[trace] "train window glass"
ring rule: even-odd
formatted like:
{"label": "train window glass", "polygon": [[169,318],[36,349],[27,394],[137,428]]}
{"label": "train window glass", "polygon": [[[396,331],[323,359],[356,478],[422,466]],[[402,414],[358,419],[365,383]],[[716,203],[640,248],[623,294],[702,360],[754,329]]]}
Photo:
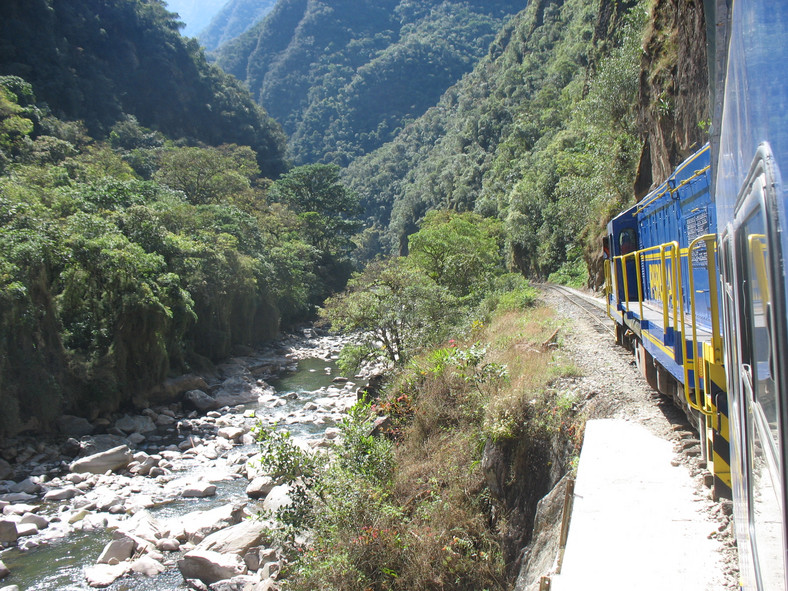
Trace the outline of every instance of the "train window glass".
{"label": "train window glass", "polygon": [[775,283],[772,275],[774,250],[770,252],[773,236],[767,216],[770,200],[765,189],[768,181],[761,170],[748,185],[749,190],[742,200],[737,212],[736,242],[739,256],[737,263],[742,299],[739,320],[743,337],[740,350],[742,391],[747,448],[747,460],[750,476],[748,489],[751,530],[758,575],[760,583],[759,589],[784,589],[785,566],[783,552],[783,519],[779,421],[780,413],[775,366],[777,360],[773,313],[775,305],[772,289]]}
{"label": "train window glass", "polygon": [[635,230],[631,228],[625,228],[619,234],[619,245],[621,256],[635,251],[637,247],[637,242]]}
{"label": "train window glass", "polygon": [[[778,409],[775,378],[773,368],[774,358],[772,336],[772,304],[770,290],[770,276],[769,243],[767,237],[766,217],[763,207],[755,207],[739,229],[746,264],[745,281],[745,299],[748,308],[745,314],[747,325],[749,364],[751,368],[753,395],[763,426],[769,433],[775,453],[779,446],[778,417]],[[759,205],[764,203],[763,186],[759,179],[752,185],[751,200]]]}

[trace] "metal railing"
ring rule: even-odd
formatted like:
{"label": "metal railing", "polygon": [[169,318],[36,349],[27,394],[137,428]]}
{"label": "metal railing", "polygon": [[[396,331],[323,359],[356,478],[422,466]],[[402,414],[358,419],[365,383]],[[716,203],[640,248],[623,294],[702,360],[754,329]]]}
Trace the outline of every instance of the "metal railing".
{"label": "metal railing", "polygon": [[[692,328],[692,343],[694,375],[693,383],[695,395],[695,401],[693,401],[690,393],[687,363],[684,364],[685,382],[685,398],[688,406],[709,417],[714,414],[714,409],[711,399],[711,388],[709,376],[704,375],[703,384],[701,388],[700,373],[707,373],[702,370],[700,365],[694,361],[699,355],[699,343],[697,333],[696,302],[693,255],[694,250],[702,243],[706,246],[711,320],[712,326],[711,344],[713,353],[712,363],[719,365],[722,360],[722,340],[719,322],[719,311],[717,285],[716,256],[716,234],[706,234],[695,239],[690,243],[687,251],[690,298],[690,313]],[[686,362],[686,339],[684,339],[684,357]]]}

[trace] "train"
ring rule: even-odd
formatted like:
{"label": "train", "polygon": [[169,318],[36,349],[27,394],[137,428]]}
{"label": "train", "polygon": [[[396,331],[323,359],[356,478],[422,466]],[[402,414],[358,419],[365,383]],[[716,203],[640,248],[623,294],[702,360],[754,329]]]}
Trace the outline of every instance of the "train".
{"label": "train", "polygon": [[704,0],[708,36],[711,109],[709,141],[674,169],[668,178],[637,203],[614,217],[608,224],[603,246],[605,253],[605,296],[608,314],[615,321],[617,342],[633,351],[638,366],[650,385],[678,403],[698,430],[707,467],[713,475],[713,497],[732,499],[742,590],[788,590],[788,530],[786,526],[788,438],[788,277],[785,270],[788,253],[788,191],[780,174],[788,169],[788,2],[768,0]]}

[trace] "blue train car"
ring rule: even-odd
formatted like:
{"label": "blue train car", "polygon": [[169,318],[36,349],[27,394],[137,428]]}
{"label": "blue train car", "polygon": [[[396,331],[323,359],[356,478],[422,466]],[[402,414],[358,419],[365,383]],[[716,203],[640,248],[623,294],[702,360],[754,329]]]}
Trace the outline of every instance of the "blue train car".
{"label": "blue train car", "polygon": [[651,385],[678,401],[700,432],[706,461],[714,476],[714,495],[733,497],[742,590],[788,591],[788,529],[786,525],[788,438],[788,281],[784,263],[788,252],[788,192],[781,177],[788,164],[788,3],[763,0],[705,0],[712,86],[712,140],[680,165],[657,189],[609,222],[605,242],[608,313],[616,321],[618,342],[633,349],[638,364]]}
{"label": "blue train car", "polygon": [[728,50],[719,64],[713,157],[714,193],[718,224],[718,256],[720,260],[724,323],[727,331],[725,356],[730,407],[730,447],[736,527],[743,589],[788,589],[786,560],[788,554],[786,522],[788,437],[788,317],[786,313],[786,276],[784,262],[788,249],[788,194],[780,172],[788,169],[788,66],[788,3],[780,1],[752,0],[733,2],[728,27],[718,29],[718,37],[725,35]]}
{"label": "blue train car", "polygon": [[702,357],[703,347],[712,344],[714,334],[719,349],[721,336],[715,321],[719,304],[716,288],[714,260],[709,266],[708,247],[716,228],[716,213],[711,195],[710,147],[706,145],[680,165],[662,184],[648,194],[642,201],[613,219],[608,225],[608,243],[612,245],[610,289],[607,301],[618,316],[620,341],[636,350],[641,368],[655,387],[678,397],[681,403],[690,406],[697,402],[694,397],[687,403],[684,394],[697,386],[707,388],[707,372],[696,370],[693,361]]}

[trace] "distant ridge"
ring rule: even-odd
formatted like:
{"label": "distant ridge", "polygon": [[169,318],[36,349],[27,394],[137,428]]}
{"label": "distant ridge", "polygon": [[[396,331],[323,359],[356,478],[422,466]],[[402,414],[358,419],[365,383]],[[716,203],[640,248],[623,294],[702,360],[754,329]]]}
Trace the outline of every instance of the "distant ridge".
{"label": "distant ridge", "polygon": [[199,42],[208,50],[215,50],[223,44],[241,35],[264,18],[273,8],[278,0],[229,0],[211,20],[209,24],[197,34]]}

